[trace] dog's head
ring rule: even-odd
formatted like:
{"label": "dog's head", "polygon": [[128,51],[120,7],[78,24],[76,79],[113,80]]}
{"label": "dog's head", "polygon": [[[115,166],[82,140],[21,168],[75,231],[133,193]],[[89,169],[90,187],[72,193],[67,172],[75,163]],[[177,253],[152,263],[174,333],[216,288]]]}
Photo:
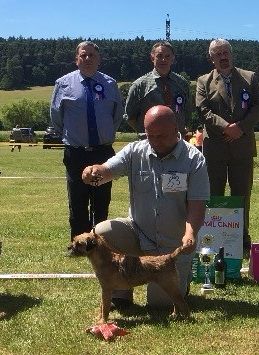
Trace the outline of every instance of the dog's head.
{"label": "dog's head", "polygon": [[98,237],[95,233],[91,232],[89,233],[84,233],[79,235],[75,237],[69,249],[72,249],[74,252],[74,254],[79,255],[86,256],[96,247],[98,243],[97,244]]}

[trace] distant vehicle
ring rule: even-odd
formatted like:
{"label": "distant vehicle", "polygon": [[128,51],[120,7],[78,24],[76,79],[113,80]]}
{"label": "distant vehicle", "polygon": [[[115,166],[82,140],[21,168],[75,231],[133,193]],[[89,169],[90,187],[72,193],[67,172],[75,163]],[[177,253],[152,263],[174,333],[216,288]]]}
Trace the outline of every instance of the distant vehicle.
{"label": "distant vehicle", "polygon": [[10,143],[37,143],[38,141],[37,136],[33,129],[31,128],[21,127],[23,128],[18,127],[14,127],[16,128],[13,128],[10,134]]}
{"label": "distant vehicle", "polygon": [[64,145],[62,141],[62,137],[58,134],[55,131],[54,127],[49,126],[46,130],[43,137],[43,149],[50,149],[53,147],[64,147]]}

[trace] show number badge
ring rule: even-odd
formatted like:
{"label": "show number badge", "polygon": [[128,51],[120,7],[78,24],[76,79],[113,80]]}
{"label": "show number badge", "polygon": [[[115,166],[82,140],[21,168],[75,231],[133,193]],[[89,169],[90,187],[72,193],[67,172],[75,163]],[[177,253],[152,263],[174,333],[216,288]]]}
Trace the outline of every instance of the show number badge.
{"label": "show number badge", "polygon": [[95,98],[93,98],[97,100],[104,99],[105,95],[104,97],[104,88],[102,84],[97,83],[93,86],[93,90],[95,94]]}
{"label": "show number badge", "polygon": [[179,113],[181,111],[183,104],[184,100],[183,96],[179,94],[179,95],[176,96],[175,101],[175,109],[176,113]]}
{"label": "show number badge", "polygon": [[241,101],[242,109],[247,109],[248,105],[248,102],[250,98],[249,94],[244,88],[241,93]]}
{"label": "show number badge", "polygon": [[174,192],[187,191],[187,175],[186,173],[182,173],[174,172],[176,173],[167,174],[163,174],[161,175],[162,183],[162,189],[163,193],[169,193]]}

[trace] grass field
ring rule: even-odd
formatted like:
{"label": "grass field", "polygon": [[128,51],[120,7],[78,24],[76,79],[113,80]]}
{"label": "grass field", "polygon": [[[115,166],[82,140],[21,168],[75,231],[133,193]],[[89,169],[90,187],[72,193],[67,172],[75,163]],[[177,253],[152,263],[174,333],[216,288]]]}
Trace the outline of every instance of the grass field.
{"label": "grass field", "polygon": [[10,91],[0,90],[0,111],[2,106],[3,105],[12,103],[16,101],[19,101],[25,98],[27,99],[36,100],[34,101],[43,100],[50,101],[53,89],[53,86],[48,86],[44,87],[33,87],[26,90],[16,90]]}
{"label": "grass field", "polygon": [[[258,353],[259,323],[258,285],[248,278],[243,276],[242,280],[228,282],[226,290],[218,290],[206,299],[200,296],[200,284],[191,284],[191,294],[188,299],[192,312],[191,321],[169,322],[166,311],[149,310],[145,305],[146,299],[146,290],[144,286],[135,288],[134,299],[136,306],[124,313],[112,312],[111,317],[117,321],[120,326],[128,329],[130,334],[112,343],[106,343],[84,332],[84,328],[93,324],[98,312],[100,291],[96,279],[12,280],[1,280],[0,289],[0,310],[6,312],[0,320],[0,355],[42,354],[50,355],[93,355],[98,354],[159,355],[165,354],[254,355]],[[66,187],[62,162],[63,149],[43,150],[41,146],[33,147],[22,147],[20,154],[17,149],[11,154],[9,146],[0,142],[0,182],[1,194],[0,217],[0,238],[3,242],[3,251],[0,257],[0,273],[78,273],[93,272],[85,258],[66,258],[64,255],[69,238]],[[110,217],[127,216],[128,204],[127,182],[124,177],[113,183],[113,196],[110,208]],[[256,159],[255,168],[255,182],[252,197],[251,222],[251,233],[254,240],[258,240],[259,163]],[[115,148],[119,149],[123,143],[116,143]]]}

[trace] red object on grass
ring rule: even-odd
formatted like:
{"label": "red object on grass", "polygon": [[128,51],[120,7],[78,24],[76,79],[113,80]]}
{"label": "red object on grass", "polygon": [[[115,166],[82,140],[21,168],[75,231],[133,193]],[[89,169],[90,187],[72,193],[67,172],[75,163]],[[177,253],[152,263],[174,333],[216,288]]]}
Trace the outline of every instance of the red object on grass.
{"label": "red object on grass", "polygon": [[86,332],[89,332],[94,335],[105,340],[106,341],[110,341],[115,339],[115,337],[119,336],[123,336],[129,333],[128,331],[122,328],[118,327],[116,323],[112,322],[108,323],[106,323],[99,325],[93,326],[87,329],[86,328]]}

